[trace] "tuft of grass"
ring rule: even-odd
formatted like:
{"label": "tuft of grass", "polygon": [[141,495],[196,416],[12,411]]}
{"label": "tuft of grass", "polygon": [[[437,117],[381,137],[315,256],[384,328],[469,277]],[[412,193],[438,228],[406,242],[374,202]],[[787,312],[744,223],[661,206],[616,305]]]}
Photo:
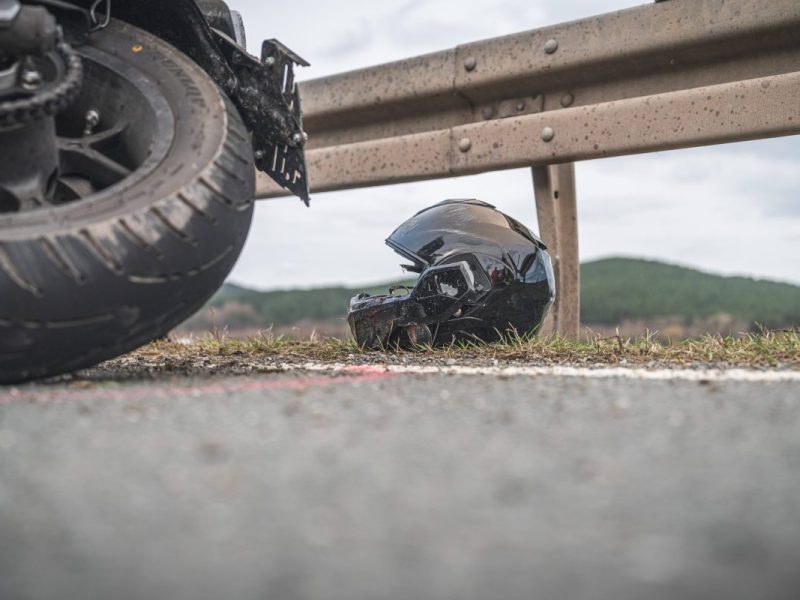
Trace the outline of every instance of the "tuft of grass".
{"label": "tuft of grass", "polygon": [[682,367],[709,366],[763,368],[800,368],[800,332],[790,330],[743,334],[729,337],[711,336],[671,343],[661,343],[653,333],[637,338],[595,336],[587,340],[577,341],[553,335],[541,337],[512,334],[495,343],[486,343],[479,340],[457,343],[438,348],[418,347],[411,350],[391,349],[378,352],[363,349],[353,341],[313,336],[309,341],[297,341],[274,336],[270,330],[247,340],[234,340],[218,334],[184,343],[169,341],[156,341],[128,356],[144,362],[167,362],[172,368],[188,362],[210,364],[217,362],[236,364],[323,362],[373,363],[377,362],[438,364],[442,363],[495,364],[495,361],[510,364],[561,365],[642,365]]}

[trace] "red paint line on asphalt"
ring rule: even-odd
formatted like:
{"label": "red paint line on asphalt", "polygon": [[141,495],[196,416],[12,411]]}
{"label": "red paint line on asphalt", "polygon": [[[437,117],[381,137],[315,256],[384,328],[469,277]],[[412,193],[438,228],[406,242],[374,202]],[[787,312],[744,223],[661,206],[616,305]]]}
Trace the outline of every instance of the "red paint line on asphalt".
{"label": "red paint line on asphalt", "polygon": [[0,392],[0,406],[29,401],[46,402],[57,400],[139,400],[167,396],[189,396],[194,397],[220,394],[287,389],[297,390],[312,387],[327,387],[339,385],[375,382],[396,377],[400,375],[378,367],[365,366],[342,369],[344,374],[335,376],[301,377],[286,379],[231,379],[223,383],[214,382],[207,385],[158,385],[137,385],[125,390],[93,387],[82,389],[41,390],[31,391],[16,389],[6,392]]}

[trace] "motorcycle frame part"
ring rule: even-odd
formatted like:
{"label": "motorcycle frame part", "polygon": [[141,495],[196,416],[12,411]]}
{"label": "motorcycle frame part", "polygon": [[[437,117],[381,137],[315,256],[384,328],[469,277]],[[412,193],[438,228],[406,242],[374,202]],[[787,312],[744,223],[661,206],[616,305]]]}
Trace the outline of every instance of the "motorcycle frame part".
{"label": "motorcycle frame part", "polygon": [[[224,0],[195,0],[197,5],[205,16],[208,23],[211,28],[225,33],[235,39],[236,39],[235,29],[232,12]],[[243,44],[239,44],[244,48],[247,47]]]}
{"label": "motorcycle frame part", "polygon": [[230,11],[233,24],[233,32],[232,36],[240,47],[247,48],[247,41],[246,30],[243,18],[240,12],[232,10]]}
{"label": "motorcycle frame part", "polygon": [[13,57],[19,57],[29,55],[42,55],[53,50],[57,44],[59,34],[56,19],[44,8],[39,6],[21,5],[17,11],[9,10],[5,11],[5,20],[0,20],[0,56]]}
{"label": "motorcycle frame part", "polygon": [[231,10],[224,0],[195,0],[208,21],[212,29],[224,33],[236,41],[239,47],[244,49],[247,47],[244,23],[241,14],[237,11]]}

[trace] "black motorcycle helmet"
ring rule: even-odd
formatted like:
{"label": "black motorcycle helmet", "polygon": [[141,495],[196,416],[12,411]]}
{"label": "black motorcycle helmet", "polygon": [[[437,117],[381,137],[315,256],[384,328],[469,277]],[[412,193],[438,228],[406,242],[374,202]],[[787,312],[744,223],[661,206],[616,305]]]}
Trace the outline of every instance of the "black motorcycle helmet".
{"label": "black motorcycle helmet", "polygon": [[[371,296],[363,292],[351,300],[348,321],[357,343],[368,348],[379,348],[398,343],[403,346],[418,344],[439,345],[461,340],[495,341],[512,331],[522,334],[534,332],[540,327],[555,297],[555,287],[551,260],[542,241],[522,224],[497,210],[494,206],[477,200],[446,200],[420,212],[397,228],[386,241],[389,246],[412,263],[403,267],[420,275],[415,287],[394,286],[387,295]],[[403,288],[406,294],[396,295],[397,288]]]}

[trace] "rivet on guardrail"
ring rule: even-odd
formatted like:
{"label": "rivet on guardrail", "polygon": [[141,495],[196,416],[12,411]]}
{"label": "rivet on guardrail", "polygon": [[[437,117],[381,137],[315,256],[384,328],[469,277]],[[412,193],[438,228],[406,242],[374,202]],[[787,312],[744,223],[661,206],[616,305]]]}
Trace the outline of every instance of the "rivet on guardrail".
{"label": "rivet on guardrail", "polygon": [[574,101],[574,95],[568,92],[561,97],[561,101],[560,102],[562,107],[566,108],[572,105]]}
{"label": "rivet on guardrail", "polygon": [[472,57],[468,57],[465,61],[464,64],[464,68],[468,71],[473,71],[476,67],[477,66],[477,62],[476,58]]}
{"label": "rivet on guardrail", "polygon": [[543,128],[541,134],[541,138],[544,142],[548,142],[552,141],[555,135],[554,130],[548,126]]}
{"label": "rivet on guardrail", "polygon": [[559,46],[558,41],[554,39],[550,39],[545,43],[544,50],[547,54],[554,54],[557,50]]}
{"label": "rivet on guardrail", "polygon": [[469,151],[471,148],[471,140],[468,138],[462,138],[459,142],[458,146],[460,150],[460,151],[465,153]]}

